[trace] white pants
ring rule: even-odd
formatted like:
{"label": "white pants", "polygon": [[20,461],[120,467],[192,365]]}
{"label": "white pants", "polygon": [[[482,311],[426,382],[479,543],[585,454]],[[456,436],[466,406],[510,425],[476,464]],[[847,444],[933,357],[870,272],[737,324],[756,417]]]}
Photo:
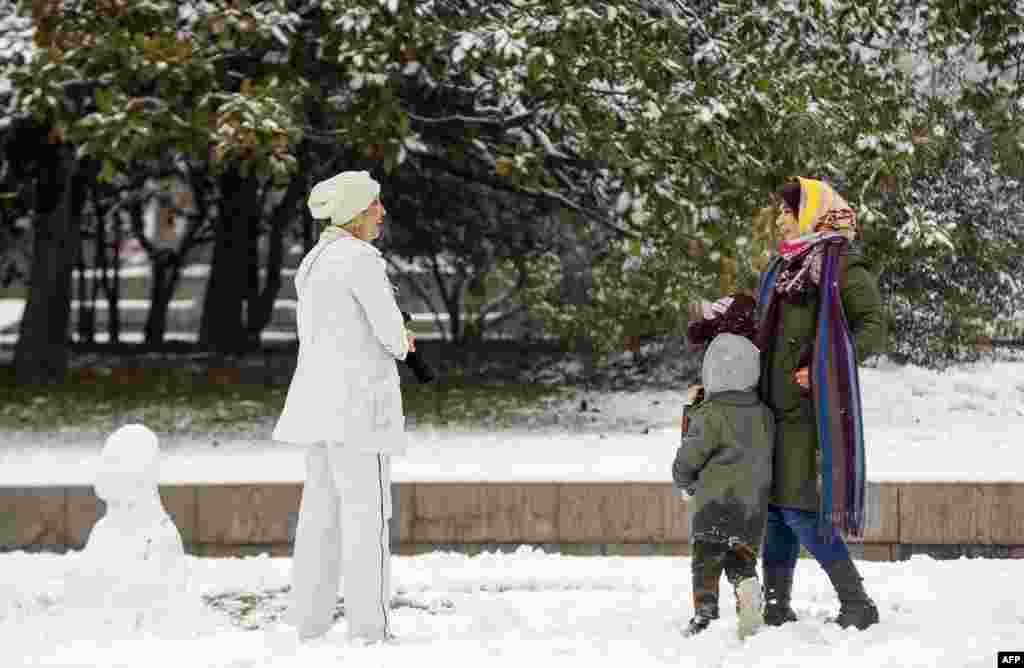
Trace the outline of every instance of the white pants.
{"label": "white pants", "polygon": [[383,639],[389,634],[390,562],[388,519],[391,515],[390,476],[390,455],[354,452],[340,444],[320,443],[310,446],[306,459],[307,476],[302,495],[293,556],[291,621],[297,628],[300,638],[320,636],[331,628],[343,568],[345,614],[350,638]]}

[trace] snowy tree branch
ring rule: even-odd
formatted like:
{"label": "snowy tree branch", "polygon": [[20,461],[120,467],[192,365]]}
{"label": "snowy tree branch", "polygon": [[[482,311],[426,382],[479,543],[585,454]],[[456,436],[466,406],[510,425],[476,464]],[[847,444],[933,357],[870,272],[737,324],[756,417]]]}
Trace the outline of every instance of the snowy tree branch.
{"label": "snowy tree branch", "polygon": [[517,279],[515,284],[505,289],[489,303],[484,306],[480,312],[480,321],[481,323],[494,324],[509,317],[508,311],[491,322],[487,323],[486,316],[490,313],[505,305],[509,301],[526,285],[527,279],[527,272],[519,268]]}
{"label": "snowy tree branch", "polygon": [[639,235],[615,224],[606,213],[573,201],[561,193],[544,188],[534,189],[513,186],[504,180],[485,176],[460,167],[436,155],[418,151],[409,151],[410,155],[436,163],[449,173],[469,181],[485,184],[496,189],[516,194],[529,196],[542,200],[557,203],[590,219],[608,228],[620,236],[639,239]]}
{"label": "snowy tree branch", "polygon": [[477,125],[494,127],[503,129],[525,125],[531,119],[536,115],[536,109],[505,118],[479,117],[456,114],[440,117],[428,117],[410,112],[406,112],[411,120],[430,125]]}

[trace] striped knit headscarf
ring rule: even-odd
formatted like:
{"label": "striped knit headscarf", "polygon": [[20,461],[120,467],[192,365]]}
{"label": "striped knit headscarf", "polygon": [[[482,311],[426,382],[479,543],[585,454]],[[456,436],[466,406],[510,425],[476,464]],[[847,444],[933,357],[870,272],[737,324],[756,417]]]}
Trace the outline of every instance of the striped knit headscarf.
{"label": "striped knit headscarf", "polygon": [[797,176],[793,181],[784,186],[782,193],[785,201],[797,215],[800,234],[805,235],[816,232],[831,231],[841,234],[852,241],[857,235],[857,223],[855,213],[845,200],[828,184],[822,181]]}

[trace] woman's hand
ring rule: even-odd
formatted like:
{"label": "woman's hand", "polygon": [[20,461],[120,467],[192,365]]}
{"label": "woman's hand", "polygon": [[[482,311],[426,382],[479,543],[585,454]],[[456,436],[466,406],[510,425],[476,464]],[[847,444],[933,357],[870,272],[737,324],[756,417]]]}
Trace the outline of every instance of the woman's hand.
{"label": "woman's hand", "polygon": [[415,352],[416,348],[415,343],[415,338],[413,334],[407,331],[408,348],[410,352]]}
{"label": "woman's hand", "polygon": [[796,370],[794,374],[794,380],[802,389],[809,389],[810,387],[809,369],[807,367],[803,367]]}

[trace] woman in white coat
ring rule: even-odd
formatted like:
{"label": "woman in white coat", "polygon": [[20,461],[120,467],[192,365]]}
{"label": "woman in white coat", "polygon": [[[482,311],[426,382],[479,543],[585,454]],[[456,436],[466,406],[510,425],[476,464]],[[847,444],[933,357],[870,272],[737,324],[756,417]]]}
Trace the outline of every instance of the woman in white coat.
{"label": "woman in white coat", "polygon": [[390,482],[390,456],[404,453],[406,447],[403,411],[396,360],[402,360],[415,344],[405,329],[380,252],[368,242],[378,237],[385,210],[379,199],[379,184],[365,172],[343,172],[314,186],[307,202],[315,219],[331,219],[317,243],[304,258],[295,275],[297,293],[298,361],[282,413],[272,436],[275,440],[309,445],[306,461],[307,472],[297,525],[292,578],[292,619],[302,639],[320,636],[331,628],[342,571],[344,575],[345,616],[350,638],[374,641],[389,638],[390,566],[388,519],[391,515]]}

